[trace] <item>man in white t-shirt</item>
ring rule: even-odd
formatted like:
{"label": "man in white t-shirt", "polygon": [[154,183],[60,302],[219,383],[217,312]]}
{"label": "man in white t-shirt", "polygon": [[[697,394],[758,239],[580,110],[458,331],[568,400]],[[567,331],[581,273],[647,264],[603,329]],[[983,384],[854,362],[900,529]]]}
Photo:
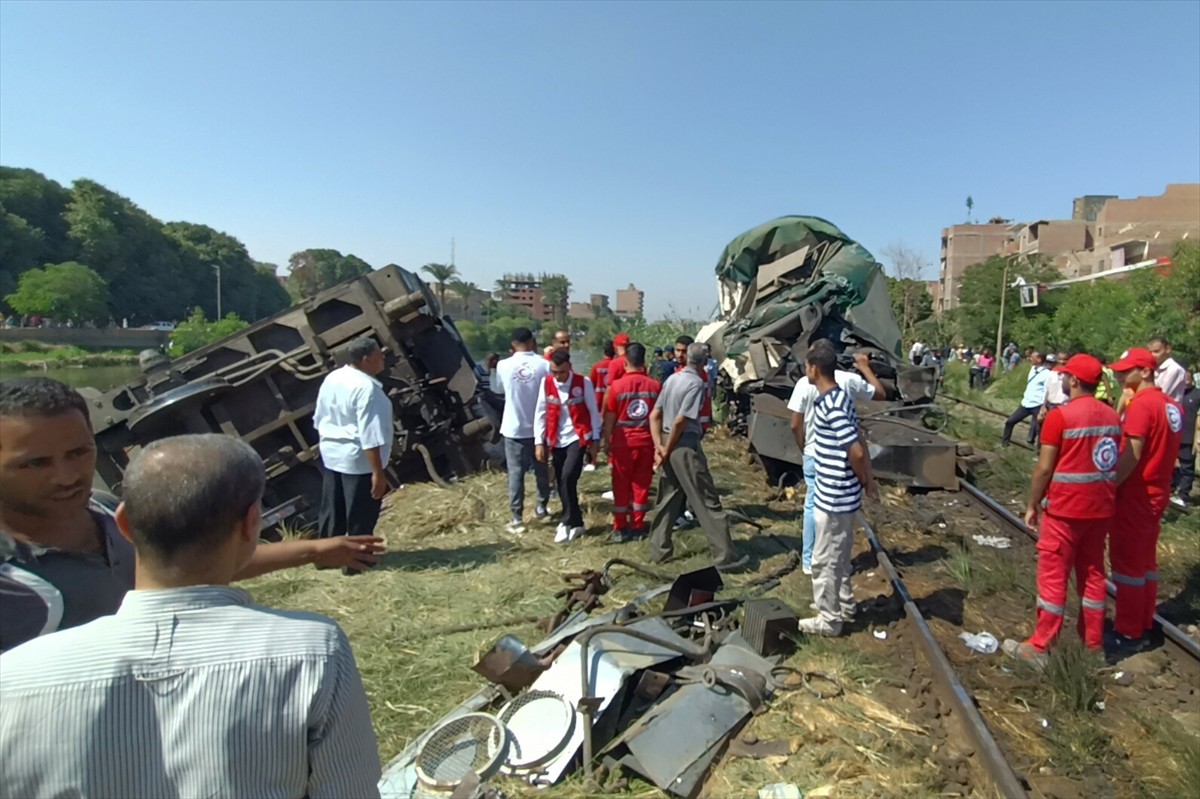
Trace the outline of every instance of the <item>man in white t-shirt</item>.
{"label": "man in white t-shirt", "polygon": [[538,519],[547,517],[550,489],[547,465],[535,460],[534,418],[537,401],[546,377],[549,373],[549,363],[538,353],[533,333],[528,328],[522,327],[514,329],[512,339],[513,355],[498,362],[496,370],[498,379],[492,387],[493,391],[506,397],[500,430],[503,437],[508,478],[508,489],[512,519],[506,530],[516,535],[524,531],[523,516],[525,493],[525,475],[530,469],[534,471],[538,494],[538,501],[535,513]]}
{"label": "man in white t-shirt", "polygon": [[[814,416],[811,412],[813,404],[819,395],[817,388],[804,376],[797,382],[787,406],[792,413],[790,425],[797,444],[803,450],[803,473],[807,489],[805,498],[802,540],[802,568],[805,574],[812,574],[812,561],[815,536],[815,520],[816,442],[813,434]],[[854,355],[856,365],[863,376],[840,369],[835,371],[834,378],[837,385],[848,393],[853,401],[886,397],[886,392],[870,365],[868,356],[863,352]]]}
{"label": "man in white t-shirt", "polygon": [[909,353],[910,361],[913,365],[920,365],[923,358],[927,350],[926,344],[918,340],[912,346]]}
{"label": "man in white t-shirt", "polygon": [[1154,356],[1157,364],[1154,379],[1155,385],[1162,390],[1164,394],[1177,403],[1181,403],[1185,388],[1186,370],[1181,364],[1171,357],[1172,349],[1170,344],[1164,337],[1153,337],[1146,346]]}

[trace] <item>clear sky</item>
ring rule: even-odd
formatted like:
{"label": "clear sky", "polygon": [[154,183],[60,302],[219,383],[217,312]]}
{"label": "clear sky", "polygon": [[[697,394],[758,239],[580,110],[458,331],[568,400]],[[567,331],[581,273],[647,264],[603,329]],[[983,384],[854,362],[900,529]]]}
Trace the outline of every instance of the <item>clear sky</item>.
{"label": "clear sky", "polygon": [[256,259],[285,265],[291,252],[310,247],[333,247],[379,265],[448,261],[453,236],[462,275],[488,289],[503,271],[561,271],[571,278],[575,300],[635,283],[647,292],[647,314],[708,314],[715,305],[713,267],[726,242],[778,214],[823,215],[879,256],[887,245],[901,242],[923,253],[935,277],[940,227],[962,221],[970,194],[978,217],[1065,218],[1077,194],[1158,195],[1167,183],[1200,181],[1200,2],[1059,2],[816,3],[231,3],[0,3],[0,162],[36,169],[66,184],[79,176],[96,179],[162,219],[201,222],[238,236]]}

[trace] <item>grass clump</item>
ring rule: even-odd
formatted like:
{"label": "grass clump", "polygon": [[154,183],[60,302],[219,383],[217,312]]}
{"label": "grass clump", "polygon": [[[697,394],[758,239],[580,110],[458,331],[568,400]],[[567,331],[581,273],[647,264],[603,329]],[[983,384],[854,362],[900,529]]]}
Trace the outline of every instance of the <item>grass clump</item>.
{"label": "grass clump", "polygon": [[1046,679],[1056,703],[1075,713],[1083,713],[1093,708],[1101,693],[1100,672],[1104,665],[1100,654],[1092,652],[1073,636],[1061,636],[1055,646],[1050,650],[1045,672]]}

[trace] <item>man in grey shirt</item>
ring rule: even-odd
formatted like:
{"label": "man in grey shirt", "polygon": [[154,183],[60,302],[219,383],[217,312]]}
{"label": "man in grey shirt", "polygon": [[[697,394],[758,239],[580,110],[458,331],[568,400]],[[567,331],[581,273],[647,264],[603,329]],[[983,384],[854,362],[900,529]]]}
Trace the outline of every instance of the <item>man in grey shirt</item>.
{"label": "man in grey shirt", "polygon": [[252,604],[249,595],[228,585],[249,562],[257,546],[265,474],[261,460],[250,445],[227,435],[205,434],[162,439],[146,447],[124,474],[124,499],[114,517],[122,535],[134,544],[137,581],[115,615],[32,640],[0,656],[0,748],[6,760],[0,779],[0,797],[56,796],[377,797],[380,764],[366,697],[349,643],[336,622],[316,614],[273,610]]}
{"label": "man in grey shirt", "polygon": [[672,533],[676,520],[689,505],[707,536],[714,563],[719,569],[732,568],[743,564],[734,555],[728,518],[723,509],[701,445],[703,430],[700,420],[706,392],[706,383],[702,371],[708,356],[705,345],[693,343],[687,346],[687,367],[667,378],[650,419],[650,427],[656,450],[655,465],[663,468],[658,487],[658,498],[650,530],[650,558],[659,564],[673,556]]}

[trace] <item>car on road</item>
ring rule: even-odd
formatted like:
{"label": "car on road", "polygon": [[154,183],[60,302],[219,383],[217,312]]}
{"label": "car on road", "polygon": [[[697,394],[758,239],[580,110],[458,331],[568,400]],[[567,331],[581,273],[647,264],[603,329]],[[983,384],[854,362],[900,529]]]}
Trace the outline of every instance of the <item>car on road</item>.
{"label": "car on road", "polygon": [[170,332],[175,330],[176,326],[174,322],[164,321],[157,321],[143,327],[143,329],[150,330]]}

